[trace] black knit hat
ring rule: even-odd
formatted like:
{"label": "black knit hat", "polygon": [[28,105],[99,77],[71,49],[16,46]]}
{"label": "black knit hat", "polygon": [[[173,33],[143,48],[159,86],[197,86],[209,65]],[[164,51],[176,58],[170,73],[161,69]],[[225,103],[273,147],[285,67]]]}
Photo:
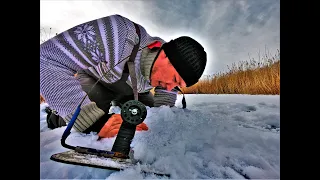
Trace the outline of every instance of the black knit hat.
{"label": "black knit hat", "polygon": [[204,71],[206,64],[207,60],[207,56],[205,51],[201,44],[195,40],[190,37],[184,36],[174,39],[167,43],[163,44],[162,48],[167,56],[171,63],[182,78],[186,83],[188,88],[198,82]]}

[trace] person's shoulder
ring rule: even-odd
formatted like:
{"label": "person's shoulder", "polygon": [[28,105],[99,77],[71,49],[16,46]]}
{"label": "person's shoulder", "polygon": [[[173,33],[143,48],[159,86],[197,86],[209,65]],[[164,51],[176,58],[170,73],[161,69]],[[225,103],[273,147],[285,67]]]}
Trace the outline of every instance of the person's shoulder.
{"label": "person's shoulder", "polygon": [[133,22],[132,20],[120,14],[113,14],[106,17],[112,17],[121,18],[128,21]]}
{"label": "person's shoulder", "polygon": [[94,20],[100,20],[112,18],[115,18],[124,17],[118,14],[110,14],[112,15],[103,16],[96,19]]}

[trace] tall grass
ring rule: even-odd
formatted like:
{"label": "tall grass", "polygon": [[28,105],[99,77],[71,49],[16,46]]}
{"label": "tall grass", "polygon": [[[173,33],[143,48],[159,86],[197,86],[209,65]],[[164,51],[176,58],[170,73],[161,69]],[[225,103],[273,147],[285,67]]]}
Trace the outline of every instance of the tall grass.
{"label": "tall grass", "polygon": [[230,66],[228,66],[228,71],[223,73],[218,73],[214,75],[203,78],[195,85],[187,88],[182,88],[182,91],[186,94],[247,94],[280,95],[280,51],[278,50],[276,55],[272,56],[268,55],[267,53],[261,58],[257,61],[253,59],[249,59],[249,61],[240,61],[238,64],[234,63]]}
{"label": "tall grass", "polygon": [[[41,44],[49,39],[53,37],[51,34],[51,32],[52,28],[49,28],[49,32],[48,33],[44,27],[40,27],[40,44]],[[57,35],[57,34],[56,32],[54,36]]]}
{"label": "tall grass", "polygon": [[40,94],[40,104],[45,102],[45,101],[44,97]]}

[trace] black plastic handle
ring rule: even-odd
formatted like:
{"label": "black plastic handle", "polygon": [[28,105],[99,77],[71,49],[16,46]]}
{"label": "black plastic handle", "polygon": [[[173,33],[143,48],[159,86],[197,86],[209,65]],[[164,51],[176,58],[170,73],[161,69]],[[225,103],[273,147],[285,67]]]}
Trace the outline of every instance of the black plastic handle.
{"label": "black plastic handle", "polygon": [[123,121],[115,141],[113,145],[112,152],[119,152],[125,155],[129,155],[130,150],[130,146],[131,142],[134,137],[136,129],[136,125],[133,125],[127,122]]}

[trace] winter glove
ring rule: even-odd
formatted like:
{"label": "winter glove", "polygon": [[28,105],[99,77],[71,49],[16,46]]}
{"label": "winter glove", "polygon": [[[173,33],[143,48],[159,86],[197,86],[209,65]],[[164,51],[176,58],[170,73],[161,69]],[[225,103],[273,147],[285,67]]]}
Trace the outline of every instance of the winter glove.
{"label": "winter glove", "polygon": [[175,104],[177,97],[178,91],[174,89],[171,91],[169,91],[165,89],[158,87],[156,87],[154,91],[154,106],[156,107],[160,107],[162,105],[169,105],[167,106],[173,107]]}
{"label": "winter glove", "polygon": [[[90,102],[92,103],[87,104],[82,107],[81,108],[80,112],[75,122],[73,127],[76,131],[86,133],[90,133],[91,131],[95,132],[99,132],[105,123],[109,119],[110,115],[105,113],[104,111],[97,106],[95,102]],[[68,124],[74,114],[74,112],[66,116],[64,119]]]}
{"label": "winter glove", "polygon": [[[104,138],[108,138],[116,136],[118,133],[121,125],[123,121],[120,114],[113,114],[109,119],[104,125],[98,134],[99,138],[99,139]],[[148,126],[144,123],[142,123],[136,126],[136,131],[146,131],[148,130]]]}

